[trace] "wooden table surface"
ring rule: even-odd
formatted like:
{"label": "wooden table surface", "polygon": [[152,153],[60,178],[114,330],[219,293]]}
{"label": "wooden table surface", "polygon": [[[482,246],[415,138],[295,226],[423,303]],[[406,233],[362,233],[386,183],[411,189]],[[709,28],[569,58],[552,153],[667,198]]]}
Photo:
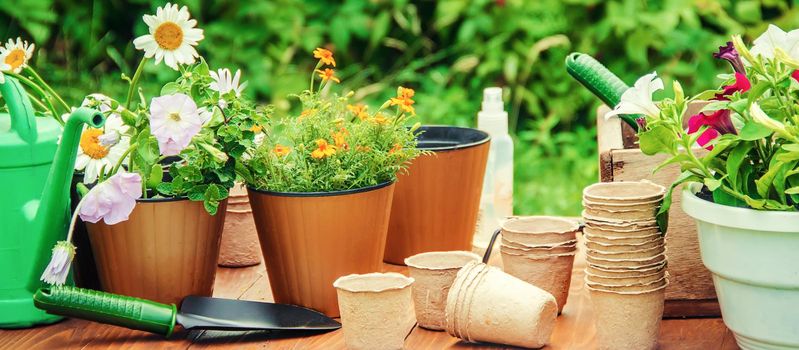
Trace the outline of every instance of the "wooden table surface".
{"label": "wooden table surface", "polygon": [[[52,325],[20,330],[0,330],[0,349],[103,349],[107,348],[124,349],[209,349],[345,349],[341,330],[320,335],[301,337],[282,337],[266,332],[238,332],[206,331],[178,332],[168,340],[153,334],[79,320],[70,319]],[[584,258],[579,254],[575,264],[569,299],[557,323],[549,345],[544,349],[596,349],[591,303],[582,285]],[[732,334],[719,318],[701,319],[675,319],[663,321],[659,341],[659,350],[675,349],[688,350],[738,349]],[[259,301],[271,301],[272,297],[264,265],[243,268],[218,268],[214,296]],[[416,327],[408,336],[405,344],[407,349],[501,349],[505,347],[494,345],[465,343],[442,332],[429,331]],[[405,267],[385,264],[385,270],[407,273]]]}

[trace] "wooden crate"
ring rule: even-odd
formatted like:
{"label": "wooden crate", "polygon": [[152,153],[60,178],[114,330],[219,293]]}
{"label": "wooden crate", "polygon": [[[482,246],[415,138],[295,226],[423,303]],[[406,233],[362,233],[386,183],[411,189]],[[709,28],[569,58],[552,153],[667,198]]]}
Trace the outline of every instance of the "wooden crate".
{"label": "wooden crate", "polygon": [[[670,283],[666,290],[666,300],[664,317],[698,317],[721,316],[710,272],[703,265],[700,258],[698,238],[694,220],[682,211],[680,187],[674,193],[669,219],[669,226],[666,238]],[[678,165],[671,165],[653,174],[652,170],[668,157],[664,155],[650,156],[645,155],[637,148],[635,132],[617,117],[605,120],[604,115],[609,110],[607,106],[601,106],[597,112],[597,126],[600,178],[601,182],[624,181],[632,181],[646,179],[667,187],[677,178],[680,172]]]}

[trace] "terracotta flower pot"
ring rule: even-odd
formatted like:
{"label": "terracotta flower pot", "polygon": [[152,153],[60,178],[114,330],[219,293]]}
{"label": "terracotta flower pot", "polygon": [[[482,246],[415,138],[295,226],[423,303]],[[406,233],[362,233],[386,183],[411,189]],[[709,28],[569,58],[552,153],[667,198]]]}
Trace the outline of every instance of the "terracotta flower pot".
{"label": "terracotta flower pot", "polygon": [[431,155],[423,155],[414,160],[407,173],[399,176],[392,209],[385,254],[385,261],[394,264],[403,264],[405,258],[422,252],[459,250],[470,251],[478,215],[480,197],[489,148],[489,137],[487,133],[473,129],[445,126],[423,126],[418,145],[419,148],[436,152]]}
{"label": "terracotta flower pot", "polygon": [[391,349],[403,349],[405,337],[409,334],[415,323],[410,287],[415,280],[398,273],[370,273],[361,275],[347,275],[336,280],[333,285],[336,289],[339,303],[341,307],[341,317],[345,343],[348,349],[354,350]]}
{"label": "terracotta flower pot", "polygon": [[226,200],[220,203],[217,215],[210,216],[204,208],[203,202],[180,199],[140,199],[127,221],[109,225],[102,222],[86,224],[103,291],[166,303],[179,303],[185,296],[192,295],[212,296],[221,235],[225,218]]}
{"label": "terracotta flower pot", "polygon": [[394,183],[385,183],[376,186],[346,191],[303,193],[285,193],[262,191],[248,187],[250,200],[272,291],[276,302],[299,305],[317,310],[331,317],[339,316],[336,292],[332,284],[340,276],[381,271]]}
{"label": "terracotta flower pot", "polygon": [[410,276],[416,280],[412,288],[416,317],[420,326],[432,330],[444,330],[446,325],[445,312],[446,301],[448,292],[459,270],[466,264],[473,261],[480,261],[480,257],[474,253],[462,251],[450,251],[446,252],[430,252],[417,254],[404,260],[409,269]]}
{"label": "terracotta flower pot", "polygon": [[261,259],[258,237],[246,188],[241,184],[237,184],[231,191],[229,197],[226,218],[222,237],[218,265],[228,267],[242,267],[255,265],[260,263]]}

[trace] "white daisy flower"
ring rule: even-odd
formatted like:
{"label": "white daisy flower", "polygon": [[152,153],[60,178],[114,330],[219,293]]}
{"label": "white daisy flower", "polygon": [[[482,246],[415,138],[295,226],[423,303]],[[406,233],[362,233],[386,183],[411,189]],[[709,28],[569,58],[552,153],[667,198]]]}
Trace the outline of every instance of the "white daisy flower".
{"label": "white daisy flower", "polygon": [[236,97],[240,97],[243,90],[247,87],[247,82],[239,83],[241,75],[241,71],[237,70],[234,76],[229,69],[225,68],[226,69],[218,69],[217,73],[211,70],[210,75],[214,81],[210,83],[209,88],[212,90],[217,91],[220,95],[224,95],[234,90]]}
{"label": "white daisy flower", "polygon": [[149,34],[138,37],[133,41],[135,48],[144,51],[145,57],[150,58],[155,57],[155,63],[158,64],[163,60],[167,66],[177,70],[179,64],[192,64],[199,55],[194,47],[204,38],[203,30],[196,27],[197,21],[190,18],[190,14],[186,6],[179,8],[177,4],[168,3],[163,7],[158,7],[156,15],[143,15],[143,21],[149,26]]}
{"label": "white daisy flower", "polygon": [[[104,168],[106,172],[110,171],[119,161],[130,146],[130,136],[122,135],[117,139],[115,144],[105,145],[101,140],[104,134],[103,129],[87,128],[81,135],[75,167],[76,170],[82,170],[84,173],[84,183],[89,184],[96,181],[101,170]],[[113,123],[114,119],[108,120]]]}
{"label": "white daisy flower", "polygon": [[19,73],[22,69],[28,65],[28,62],[32,56],[35,45],[27,42],[18,37],[15,42],[13,39],[9,39],[7,43],[0,47],[0,70],[6,71],[10,71],[14,73]]}
{"label": "white daisy flower", "polygon": [[187,95],[180,93],[153,98],[150,107],[150,117],[151,133],[158,140],[160,153],[167,156],[177,155],[185,148],[189,145],[192,139],[201,129],[203,122],[200,112],[195,102]]}

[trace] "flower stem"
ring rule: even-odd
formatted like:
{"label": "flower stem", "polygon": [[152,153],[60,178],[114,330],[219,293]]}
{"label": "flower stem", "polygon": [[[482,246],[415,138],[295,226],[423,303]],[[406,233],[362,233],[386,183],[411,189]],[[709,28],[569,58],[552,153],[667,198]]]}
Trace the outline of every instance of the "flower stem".
{"label": "flower stem", "polygon": [[[129,156],[132,151],[136,149],[138,145],[137,143],[133,143],[122,155],[115,165],[112,169],[112,174],[116,174],[119,169],[121,166],[125,158]],[[131,158],[131,162],[132,164],[132,160]]]}
{"label": "flower stem", "polygon": [[[38,84],[20,74],[12,73],[9,72],[4,74],[6,74],[15,78],[16,78],[25,85],[33,90],[42,97],[42,98],[47,104],[47,108],[53,116],[60,124],[64,125],[64,123],[48,95]],[[69,112],[69,110],[66,111]]]}
{"label": "flower stem", "polygon": [[309,90],[312,94],[313,92],[316,70],[320,68],[322,66],[322,62],[320,59],[319,61],[313,70],[312,69],[310,80],[310,86]]}
{"label": "flower stem", "polygon": [[46,90],[64,107],[66,112],[69,113],[71,109],[70,107],[52,87],[43,79],[41,77],[33,68],[28,66],[26,69]]}
{"label": "flower stem", "polygon": [[72,243],[72,238],[75,228],[77,219],[79,216],[80,211],[86,197],[84,196],[78,203],[72,216],[66,241],[70,243]]}
{"label": "flower stem", "polygon": [[131,105],[134,92],[142,73],[144,66],[147,60],[147,57],[143,57],[140,62],[138,66],[130,83],[129,89],[127,95],[125,106],[126,109],[130,109],[130,105]]}

